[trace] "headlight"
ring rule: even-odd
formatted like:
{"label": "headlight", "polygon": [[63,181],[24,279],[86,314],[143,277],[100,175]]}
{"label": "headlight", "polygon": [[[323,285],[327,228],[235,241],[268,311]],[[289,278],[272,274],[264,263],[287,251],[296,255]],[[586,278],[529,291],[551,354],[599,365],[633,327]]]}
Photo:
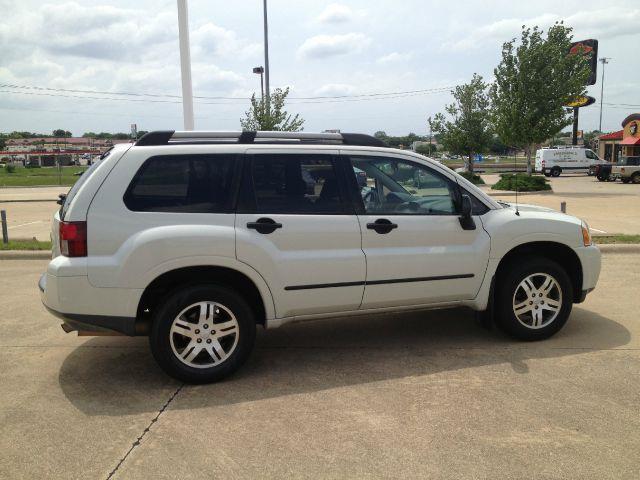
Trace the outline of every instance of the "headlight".
{"label": "headlight", "polygon": [[582,221],[581,228],[584,246],[588,246],[592,245],[592,240],[589,227],[587,223],[584,221]]}

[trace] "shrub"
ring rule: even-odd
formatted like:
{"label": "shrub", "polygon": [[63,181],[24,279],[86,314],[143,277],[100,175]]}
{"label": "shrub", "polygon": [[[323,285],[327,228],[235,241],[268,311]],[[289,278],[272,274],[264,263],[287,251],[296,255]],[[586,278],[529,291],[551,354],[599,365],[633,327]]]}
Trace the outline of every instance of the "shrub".
{"label": "shrub", "polygon": [[6,172],[10,174],[13,173],[15,173],[16,169],[15,165],[11,164],[7,164],[6,167]]}
{"label": "shrub", "polygon": [[518,191],[522,192],[537,191],[547,191],[552,189],[545,177],[538,175],[529,175],[522,173],[516,174],[501,174],[498,182],[492,186],[492,190],[500,190],[515,191],[517,186]]}
{"label": "shrub", "polygon": [[24,166],[27,168],[33,169],[36,168],[42,168],[40,167],[42,166],[37,163],[29,163]]}
{"label": "shrub", "polygon": [[483,179],[482,179],[480,175],[468,171],[464,171],[459,173],[460,175],[471,182],[476,185],[484,185],[485,183]]}

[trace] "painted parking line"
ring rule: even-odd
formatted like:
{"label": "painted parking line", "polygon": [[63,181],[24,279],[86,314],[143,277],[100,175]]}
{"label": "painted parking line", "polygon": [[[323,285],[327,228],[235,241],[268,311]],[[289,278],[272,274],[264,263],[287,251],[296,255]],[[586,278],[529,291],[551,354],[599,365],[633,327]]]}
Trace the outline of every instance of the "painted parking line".
{"label": "painted parking line", "polygon": [[606,234],[607,232],[605,231],[593,228],[589,227],[591,228],[589,228],[591,232],[601,233],[602,234]]}
{"label": "painted parking line", "polygon": [[8,226],[8,229],[12,229],[21,227],[34,224],[40,223],[44,223],[44,221],[40,220],[38,221],[28,222],[23,224]]}

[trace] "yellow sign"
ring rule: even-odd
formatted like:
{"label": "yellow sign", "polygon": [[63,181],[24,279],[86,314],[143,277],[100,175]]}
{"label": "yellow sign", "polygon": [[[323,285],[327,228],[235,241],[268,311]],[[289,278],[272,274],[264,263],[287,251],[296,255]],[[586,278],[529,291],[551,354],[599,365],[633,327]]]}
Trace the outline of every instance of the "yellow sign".
{"label": "yellow sign", "polygon": [[574,101],[567,104],[566,106],[572,108],[578,108],[587,106],[592,104],[595,102],[595,98],[588,96],[581,96],[574,100]]}

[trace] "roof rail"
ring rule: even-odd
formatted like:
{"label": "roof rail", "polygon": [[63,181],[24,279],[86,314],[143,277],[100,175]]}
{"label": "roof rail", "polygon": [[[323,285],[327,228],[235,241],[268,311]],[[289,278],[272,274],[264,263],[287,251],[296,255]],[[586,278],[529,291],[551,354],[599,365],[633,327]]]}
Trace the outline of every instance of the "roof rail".
{"label": "roof rail", "polygon": [[386,143],[370,135],[355,133],[318,133],[296,132],[268,131],[175,131],[169,130],[167,131],[155,131],[147,133],[135,142],[137,146],[147,146],[197,144],[227,144],[231,143],[242,144],[309,144],[389,147]]}

